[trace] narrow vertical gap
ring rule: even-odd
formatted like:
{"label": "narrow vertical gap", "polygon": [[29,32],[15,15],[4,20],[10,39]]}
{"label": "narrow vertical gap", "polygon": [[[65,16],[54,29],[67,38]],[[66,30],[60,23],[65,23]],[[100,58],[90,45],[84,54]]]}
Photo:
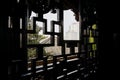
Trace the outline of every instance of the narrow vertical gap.
{"label": "narrow vertical gap", "polygon": [[13,28],[11,18],[12,17],[8,16],[8,28]]}
{"label": "narrow vertical gap", "polygon": [[8,28],[11,28],[11,18],[12,17],[8,16]]}
{"label": "narrow vertical gap", "polygon": [[22,18],[20,18],[20,29],[22,29]]}
{"label": "narrow vertical gap", "polygon": [[22,48],[22,33],[20,33],[20,48]]}

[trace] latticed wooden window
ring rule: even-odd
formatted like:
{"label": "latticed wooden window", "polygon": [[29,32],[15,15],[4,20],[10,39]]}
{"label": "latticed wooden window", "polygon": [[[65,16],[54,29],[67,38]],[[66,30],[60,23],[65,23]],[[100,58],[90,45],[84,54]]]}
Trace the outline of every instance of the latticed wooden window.
{"label": "latticed wooden window", "polygon": [[[96,4],[94,0],[91,1],[87,0],[34,0],[28,0],[22,1],[24,0],[19,0],[17,1],[18,2],[14,1],[10,3],[14,5],[11,8],[11,13],[9,14],[8,21],[8,26],[11,44],[12,46],[10,49],[10,63],[9,72],[10,80],[17,80],[17,78],[20,78],[20,80],[66,80],[66,79],[70,80],[74,80],[95,79],[92,77],[91,79],[91,76],[95,75],[98,61],[97,62],[98,46],[98,38],[99,34],[98,29],[99,29],[97,25]],[[15,68],[13,71],[11,69]]]}

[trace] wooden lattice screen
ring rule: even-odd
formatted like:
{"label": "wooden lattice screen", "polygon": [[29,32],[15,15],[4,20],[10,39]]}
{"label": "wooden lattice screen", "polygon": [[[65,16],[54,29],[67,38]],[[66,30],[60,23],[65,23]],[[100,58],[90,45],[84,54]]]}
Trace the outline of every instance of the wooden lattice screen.
{"label": "wooden lattice screen", "polygon": [[[10,2],[11,7],[10,8],[10,13],[8,16],[8,32],[7,32],[9,36],[8,41],[9,54],[8,61],[8,80],[95,80],[95,76],[97,69],[98,59],[97,61],[98,51],[98,37],[99,35],[97,23],[96,6],[95,0],[90,1],[88,0],[84,0],[78,1],[80,0],[75,0],[68,1],[70,0],[38,0],[34,1],[30,0],[19,0],[15,1],[15,0]],[[69,10],[67,9],[72,9],[72,10],[78,19],[79,23],[79,39],[75,40],[65,40],[64,37],[64,28],[67,27],[63,25],[64,23],[64,10]],[[49,35],[48,43],[42,42],[44,43],[30,43],[28,39],[29,37],[30,36],[36,34],[37,22],[38,22],[44,25],[42,25],[43,34],[45,35]],[[51,60],[49,60],[48,56],[44,55],[44,49],[47,47],[51,47],[56,46],[54,45],[61,46],[60,50],[62,54],[58,55],[53,55]],[[50,11],[57,14],[57,21],[51,21],[50,26],[51,30],[49,32],[48,28],[48,24],[47,19],[45,19],[43,15],[49,12]],[[28,61],[28,53],[29,49],[35,49],[36,55],[37,56],[33,58]],[[35,17],[33,17],[31,24],[33,24],[32,28],[29,28],[29,21],[31,14],[32,11],[39,15]],[[59,30],[57,33],[55,29],[57,24]],[[69,52],[67,55],[67,53],[66,49],[69,48]],[[76,46],[77,48],[77,53],[76,50]]]}

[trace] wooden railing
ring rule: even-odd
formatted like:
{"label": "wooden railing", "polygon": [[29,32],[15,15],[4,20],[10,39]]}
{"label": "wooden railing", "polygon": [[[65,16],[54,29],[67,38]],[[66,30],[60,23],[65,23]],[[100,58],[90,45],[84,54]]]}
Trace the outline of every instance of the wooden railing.
{"label": "wooden railing", "polygon": [[92,77],[92,80],[95,80],[96,66],[95,61],[94,63],[94,59],[93,59],[89,61],[88,61],[84,58],[79,57],[77,54],[72,55],[68,54],[70,55],[65,55],[53,56],[53,60],[47,60],[46,56],[43,60],[38,60],[34,59],[30,62],[32,63],[28,63],[28,72],[24,73],[25,74],[18,73],[11,75],[9,75],[9,80],[17,80],[18,77],[21,80],[67,80],[65,79],[70,80],[91,80]]}

